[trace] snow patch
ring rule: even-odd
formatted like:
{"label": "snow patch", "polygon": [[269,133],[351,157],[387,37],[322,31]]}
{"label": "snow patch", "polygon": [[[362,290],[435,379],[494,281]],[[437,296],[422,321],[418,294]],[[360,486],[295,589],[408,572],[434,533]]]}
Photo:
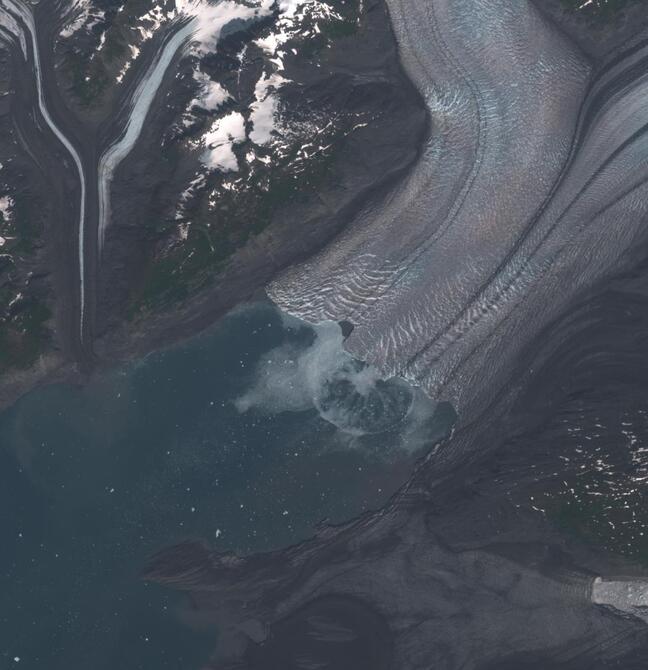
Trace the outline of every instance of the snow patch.
{"label": "snow patch", "polygon": [[258,81],[255,87],[255,100],[250,107],[250,120],[253,126],[250,136],[251,141],[258,145],[267,145],[273,138],[273,133],[276,129],[276,119],[278,104],[277,90],[287,81],[281,75],[274,73],[268,76],[264,73]]}
{"label": "snow patch", "polygon": [[[265,52],[271,62],[275,64],[280,72],[284,69],[283,59],[285,55],[284,45],[290,40],[296,37],[308,38],[320,32],[320,23],[329,21],[333,19],[342,20],[341,16],[325,3],[314,0],[279,0],[279,18],[276,24],[276,31],[266,37],[256,40],[255,44]],[[313,25],[312,31],[301,26],[307,18]]]}
{"label": "snow patch", "polygon": [[[189,184],[180,196],[178,206],[175,215],[175,220],[180,221],[184,220],[185,216],[185,211],[188,204],[195,196],[197,192],[204,188],[206,181],[206,176],[203,174],[198,174]],[[186,240],[186,235],[183,236],[181,228],[181,238]],[[184,231],[188,234],[188,228]]]}
{"label": "snow patch", "polygon": [[214,50],[224,28],[234,21],[252,21],[272,14],[272,6],[275,0],[260,0],[257,4],[249,6],[228,0],[224,0],[218,3],[212,3],[207,0],[176,0],[176,7],[179,13],[193,18],[193,29],[192,42],[195,50],[199,53],[206,53]]}
{"label": "snow patch", "polygon": [[2,196],[0,199],[0,213],[5,223],[6,222],[10,222],[12,218],[14,203],[14,199],[10,196]]}
{"label": "snow patch", "polygon": [[136,60],[140,53],[140,48],[134,45],[128,45],[131,52],[131,56],[129,60],[127,60],[122,69],[116,77],[116,82],[121,83],[124,77],[130,68],[133,62]]}
{"label": "snow patch", "polygon": [[82,29],[89,31],[97,24],[105,19],[105,13],[101,10],[95,8],[90,0],[72,0],[65,16],[65,23],[60,32],[60,38],[68,39]]}
{"label": "snow patch", "polygon": [[238,112],[232,112],[222,118],[215,121],[203,139],[207,148],[203,155],[203,162],[209,169],[216,169],[226,172],[239,170],[238,161],[233,151],[233,145],[243,142],[246,138],[244,116]]}
{"label": "snow patch", "polygon": [[230,99],[230,95],[226,89],[218,83],[211,80],[209,76],[200,71],[194,71],[194,78],[200,85],[200,95],[190,103],[190,107],[198,107],[207,111],[215,111],[225,102]]}

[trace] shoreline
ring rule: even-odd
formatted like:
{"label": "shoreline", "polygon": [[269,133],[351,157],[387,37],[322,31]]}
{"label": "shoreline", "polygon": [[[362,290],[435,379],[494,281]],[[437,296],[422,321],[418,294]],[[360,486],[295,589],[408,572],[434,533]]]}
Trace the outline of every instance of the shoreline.
{"label": "shoreline", "polygon": [[[360,194],[339,211],[339,221],[321,226],[319,244],[313,249],[305,249],[294,258],[280,258],[280,251],[286,249],[281,234],[289,238],[292,226],[288,223],[283,226],[284,230],[276,231],[271,228],[237,252],[222,280],[233,283],[227,291],[210,288],[204,289],[175,310],[151,314],[134,323],[124,320],[116,327],[110,327],[94,341],[95,355],[87,370],[80,369],[78,362],[66,358],[61,350],[53,350],[41,355],[33,366],[23,369],[10,369],[0,377],[0,411],[6,411],[23,396],[41,386],[60,383],[84,385],[90,380],[109,371],[144,358],[150,354],[179,346],[204,333],[214,326],[231,311],[251,302],[262,300],[274,303],[266,292],[266,287],[287,268],[304,260],[326,246],[337,231],[341,230],[356,211],[372,200],[381,192],[387,193],[404,179],[417,162],[418,157],[408,165],[399,167],[365,193]],[[268,245],[278,245],[277,255],[268,254]],[[248,262],[250,258],[259,265],[256,272]],[[257,278],[264,272],[261,284]]]}

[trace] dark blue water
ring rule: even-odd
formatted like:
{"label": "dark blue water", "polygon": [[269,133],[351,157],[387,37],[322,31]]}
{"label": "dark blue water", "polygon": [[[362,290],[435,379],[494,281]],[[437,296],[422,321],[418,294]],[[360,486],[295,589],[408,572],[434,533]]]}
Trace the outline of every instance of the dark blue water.
{"label": "dark blue water", "polygon": [[371,371],[354,366],[340,352],[336,326],[321,334],[282,318],[271,306],[259,304],[226,317],[211,333],[103,377],[82,388],[60,385],[37,389],[0,416],[0,514],[1,550],[0,667],[104,670],[147,668],[199,668],[213,648],[217,630],[196,630],[182,623],[177,597],[138,578],[148,556],[160,548],[188,538],[202,538],[218,549],[245,552],[273,549],[308,537],[319,519],[344,520],[383,503],[406,478],[414,459],[449,429],[453,417],[445,407],[438,408],[399,386],[383,386]]}

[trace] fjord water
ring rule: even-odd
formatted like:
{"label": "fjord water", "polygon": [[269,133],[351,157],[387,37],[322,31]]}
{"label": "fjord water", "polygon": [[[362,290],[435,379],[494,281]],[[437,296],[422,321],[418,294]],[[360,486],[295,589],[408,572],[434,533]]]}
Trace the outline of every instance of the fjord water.
{"label": "fjord water", "polygon": [[[138,575],[153,551],[185,539],[204,539],[216,549],[250,552],[280,547],[309,536],[320,519],[344,520],[383,503],[405,479],[415,458],[451,427],[452,413],[397,385],[379,382],[380,397],[361,394],[332,407],[348,387],[377,384],[370,371],[360,370],[340,352],[341,336],[331,324],[321,333],[285,318],[269,304],[257,304],[227,316],[214,330],[187,343],[98,378],[84,387],[58,385],[37,389],[0,416],[0,528],[3,550],[0,554],[4,608],[0,637],[1,667],[64,669],[90,667],[94,669],[199,668],[213,648],[215,631],[182,625],[178,600],[169,592],[143,582]],[[307,396],[320,377],[329,381],[314,400]],[[360,409],[362,430],[352,414],[365,396],[371,404]],[[403,414],[403,397],[413,397],[408,413]],[[395,411],[393,423],[383,419],[388,411]]]}

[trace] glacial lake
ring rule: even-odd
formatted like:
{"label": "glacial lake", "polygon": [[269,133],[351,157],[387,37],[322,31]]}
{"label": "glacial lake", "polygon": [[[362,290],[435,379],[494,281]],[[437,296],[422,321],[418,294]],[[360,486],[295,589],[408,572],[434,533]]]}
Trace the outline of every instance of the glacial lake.
{"label": "glacial lake", "polygon": [[455,416],[448,406],[434,404],[402,383],[380,381],[373,370],[354,361],[342,351],[342,332],[336,323],[315,330],[280,314],[271,304],[259,303],[235,311],[202,336],[100,377],[83,387],[60,385],[38,388],[0,415],[0,529],[4,541],[0,559],[4,608],[0,631],[0,664],[3,668],[123,670],[142,668],[199,668],[213,650],[216,631],[185,624],[179,595],[141,580],[140,573],[154,551],[187,539],[202,539],[216,550],[244,553],[275,549],[309,537],[319,520],[343,521],[383,504],[406,479],[417,457],[450,430]]}

